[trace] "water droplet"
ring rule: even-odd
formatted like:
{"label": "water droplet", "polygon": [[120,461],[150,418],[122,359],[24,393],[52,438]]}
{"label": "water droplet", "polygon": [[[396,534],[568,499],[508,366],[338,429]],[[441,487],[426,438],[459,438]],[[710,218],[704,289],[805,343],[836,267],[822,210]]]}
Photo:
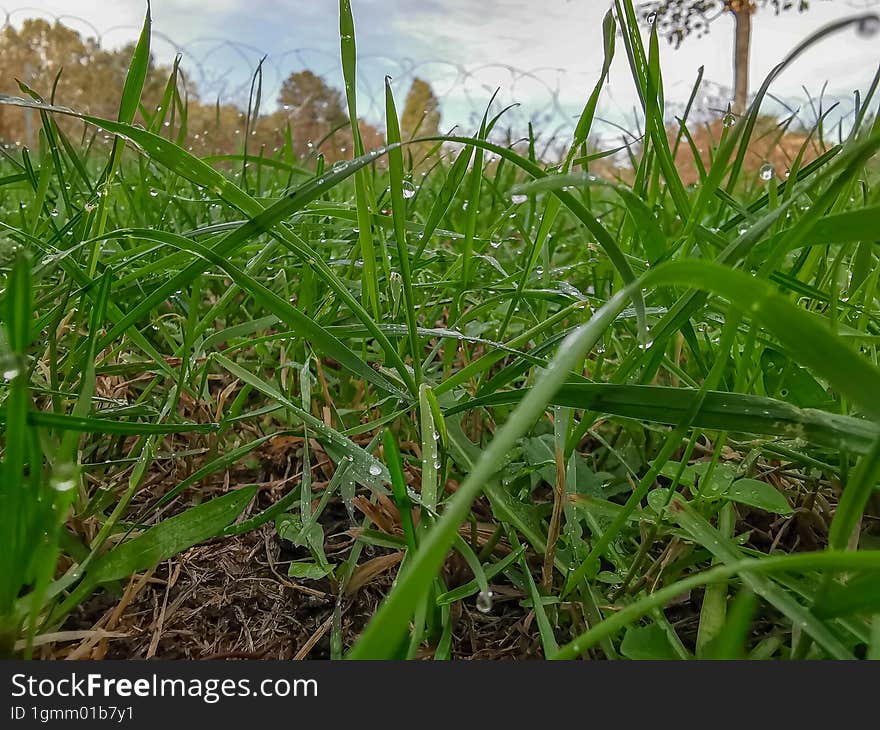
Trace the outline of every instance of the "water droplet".
{"label": "water droplet", "polygon": [[518,205],[524,203],[528,200],[528,196],[521,194],[515,194],[511,196],[511,200],[514,204]]}
{"label": "water droplet", "polygon": [[410,199],[414,197],[416,193],[416,190],[412,183],[405,181],[402,184],[402,194],[404,199]]}
{"label": "water droplet", "polygon": [[369,471],[370,475],[377,476],[381,475],[382,471],[381,467],[377,464],[370,464]]}
{"label": "water droplet", "polygon": [[880,17],[876,16],[870,16],[861,19],[857,25],[856,31],[859,36],[865,38],[869,38],[875,36],[880,30]]}
{"label": "water droplet", "polygon": [[497,240],[494,240],[490,241],[490,246],[495,249],[499,248],[501,245],[501,241]]}
{"label": "water droplet", "polygon": [[773,164],[769,163],[766,163],[761,166],[759,170],[759,174],[760,178],[764,181],[769,181],[774,178],[775,172],[775,168]]}
{"label": "water droplet", "polygon": [[722,119],[722,123],[724,128],[729,128],[734,127],[737,121],[736,117],[733,113],[729,112],[724,115]]}
{"label": "water droplet", "polygon": [[157,197],[159,193],[158,192],[156,189],[151,188],[149,192],[150,197]]}
{"label": "water droplet", "polygon": [[50,216],[52,217],[56,217],[60,214],[59,213],[58,209],[52,209],[50,212]]}
{"label": "water droplet", "polygon": [[491,612],[493,605],[493,595],[492,591],[480,591],[476,599],[475,603],[477,610],[484,614]]}
{"label": "water droplet", "polygon": [[57,466],[50,478],[50,486],[57,491],[62,492],[72,489],[76,486],[77,481],[76,474],[76,470],[73,464],[62,464]]}

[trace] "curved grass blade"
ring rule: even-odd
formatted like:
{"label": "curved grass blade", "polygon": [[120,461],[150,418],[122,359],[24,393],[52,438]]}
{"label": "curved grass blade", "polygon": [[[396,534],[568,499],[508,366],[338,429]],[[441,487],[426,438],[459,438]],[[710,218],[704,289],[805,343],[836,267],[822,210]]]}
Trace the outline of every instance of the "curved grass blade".
{"label": "curved grass blade", "polygon": [[880,551],[843,552],[839,551],[823,551],[802,553],[780,556],[769,556],[758,559],[750,558],[723,565],[689,576],[657,590],[624,607],[562,647],[558,653],[548,658],[556,660],[576,659],[580,655],[603,639],[614,635],[621,629],[685,593],[698,587],[724,581],[741,574],[771,575],[775,573],[806,572],[823,569],[832,570],[880,570]]}
{"label": "curved grass blade", "polygon": [[[0,94],[0,103],[36,108],[77,117],[135,143],[160,164],[197,185],[208,189],[248,215],[250,219],[219,241],[212,249],[221,256],[228,256],[252,238],[264,232],[275,234],[302,259],[309,262],[335,293],[370,330],[407,386],[412,397],[417,399],[417,385],[396,349],[379,330],[376,322],[356,300],[343,281],[338,278],[324,261],[289,229],[277,224],[387,152],[387,148],[367,153],[301,186],[267,208],[208,165],[172,142],[138,127],[79,113],[64,107],[43,104]],[[101,350],[174,292],[182,289],[204,271],[204,265],[197,260],[155,289],[138,305],[118,321],[98,344]]]}
{"label": "curved grass blade", "polygon": [[[100,434],[147,435],[160,434],[213,432],[219,430],[219,425],[215,423],[177,423],[161,424],[126,422],[107,418],[87,417],[31,410],[27,414],[27,425],[51,428],[66,431],[74,431]],[[7,408],[1,408],[0,413],[0,423],[8,423],[9,415]]]}
{"label": "curved grass blade", "polygon": [[[806,608],[796,601],[789,593],[766,577],[744,573],[741,577],[746,586],[785,615],[796,625],[810,636],[836,659],[853,659],[852,654],[832,631]],[[741,560],[742,555],[735,543],[717,530],[677,494],[669,505],[668,513],[690,536],[693,540],[704,547],[714,556],[726,564],[735,564]]]}
{"label": "curved grass blade", "polygon": [[387,468],[377,459],[346,437],[287,398],[267,382],[220,354],[214,354],[213,359],[233,375],[291,411],[305,424],[327,440],[329,445],[341,450],[358,480],[369,486],[380,488],[382,482],[391,482]]}
{"label": "curved grass blade", "polygon": [[405,637],[409,621],[422,597],[431,585],[467,514],[473,501],[505,461],[511,448],[528,430],[569,374],[599,339],[627,300],[619,293],[587,323],[571,334],[560,346],[558,353],[550,363],[538,385],[525,397],[508,420],[499,429],[455,494],[447,503],[441,516],[425,536],[407,568],[402,571],[394,587],[347,657],[353,659],[375,659],[389,656]]}
{"label": "curved grass blade", "polygon": [[[708,390],[704,401],[693,421],[694,428],[776,436],[791,439],[803,439],[811,443],[832,449],[844,449],[863,454],[868,452],[880,432],[880,428],[871,421],[812,409],[801,409],[779,400],[759,396]],[[553,405],[581,409],[674,426],[681,420],[697,390],[663,386],[627,385],[603,383],[569,383],[562,386],[549,402]],[[528,387],[465,400],[447,409],[445,414],[450,415],[481,407],[496,407],[518,403],[528,391]]]}
{"label": "curved grass blade", "polygon": [[680,261],[665,264],[650,271],[644,278],[645,286],[661,284],[690,286],[722,296],[736,306],[741,302],[746,303],[744,313],[757,320],[773,332],[778,341],[794,359],[825,379],[839,392],[859,404],[871,418],[880,420],[880,371],[835,335],[825,321],[799,308],[777,292],[770,284],[741,272],[732,270],[715,263],[700,261]]}
{"label": "curved grass blade", "polygon": [[258,487],[252,486],[238,489],[166,519],[134,538],[116,547],[96,559],[87,571],[82,581],[60,606],[58,613],[63,615],[99,585],[128,577],[134,573],[150,568],[194,545],[214,537],[237,518],[254,497]]}
{"label": "curved grass blade", "polygon": [[183,236],[169,232],[145,229],[124,229],[107,235],[114,237],[136,236],[141,239],[155,241],[193,254],[226,272],[240,288],[282,321],[293,328],[297,336],[307,339],[316,349],[333,358],[356,375],[384,390],[403,398],[407,395],[386,377],[368,365],[341,341],[326,329],[213,250]]}
{"label": "curved grass blade", "polygon": [[[591,233],[610,260],[626,285],[635,281],[635,276],[627,258],[616,241],[598,219],[593,216],[582,203],[569,192],[561,189],[551,191]],[[444,137],[424,137],[417,141],[443,141],[456,142],[482,149],[493,153],[517,166],[533,178],[543,179],[549,176],[538,165],[507,148],[482,139],[449,135]],[[636,310],[641,328],[645,330],[645,309],[644,300],[640,292],[636,291],[633,295],[633,305]]]}

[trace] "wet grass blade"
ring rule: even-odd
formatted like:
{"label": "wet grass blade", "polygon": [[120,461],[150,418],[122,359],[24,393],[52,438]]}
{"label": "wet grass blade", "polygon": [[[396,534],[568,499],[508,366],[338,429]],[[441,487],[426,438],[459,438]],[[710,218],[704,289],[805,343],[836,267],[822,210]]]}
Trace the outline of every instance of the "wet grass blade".
{"label": "wet grass blade", "polygon": [[[745,572],[741,577],[746,586],[788,617],[799,628],[806,632],[832,656],[837,659],[848,659],[853,658],[851,653],[831,630],[783,589],[764,576],[756,576]],[[742,554],[732,540],[723,536],[681,498],[676,495],[669,507],[670,516],[688,533],[693,540],[704,547],[713,555],[726,564],[735,564],[742,559]]]}
{"label": "wet grass blade", "polygon": [[347,657],[353,659],[375,659],[388,656],[389,647],[396,647],[403,639],[410,619],[419,601],[434,579],[450,546],[473,501],[507,457],[508,451],[530,427],[574,367],[595,344],[613,319],[618,301],[612,300],[607,307],[596,314],[591,321],[574,332],[562,343],[556,356],[549,364],[539,385],[529,392],[509,419],[497,432],[453,497],[447,502],[440,518],[424,538],[408,567],[399,577],[397,585],[388,596]]}
{"label": "wet grass blade", "polygon": [[[781,401],[759,396],[710,390],[694,418],[693,426],[705,429],[776,436],[793,439],[801,438],[812,444],[832,449],[844,449],[863,454],[868,452],[880,430],[872,421],[809,409],[802,409]],[[697,390],[660,386],[623,385],[604,383],[567,383],[560,388],[550,401],[554,405],[582,409],[646,421],[671,425],[677,424],[693,400]],[[447,409],[447,416],[476,408],[493,408],[518,403],[529,389],[502,391],[490,395],[465,400]]]}
{"label": "wet grass blade", "polygon": [[89,568],[82,582],[60,607],[58,612],[62,615],[98,585],[128,577],[132,574],[152,567],[194,545],[215,536],[238,516],[254,497],[257,487],[253,486],[239,489],[187,510],[178,515],[166,519],[134,538],[114,548],[94,561]]}
{"label": "wet grass blade", "polygon": [[558,653],[549,658],[556,660],[575,659],[604,638],[614,635],[621,629],[690,590],[719,581],[726,581],[737,575],[769,575],[796,571],[805,572],[816,570],[880,570],[880,551],[844,552],[825,551],[766,557],[758,559],[750,558],[715,567],[683,578],[642,597],[623,608],[561,647]]}
{"label": "wet grass blade", "polygon": [[413,293],[411,272],[405,224],[406,212],[403,175],[404,175],[399,123],[390,83],[390,79],[386,78],[385,85],[387,141],[389,146],[388,157],[393,221],[404,299],[405,316],[409,332],[409,343],[416,384],[421,381],[421,355],[419,341],[415,299]]}
{"label": "wet grass blade", "polygon": [[[381,320],[381,304],[378,272],[376,262],[376,251],[371,222],[372,216],[368,191],[368,181],[364,172],[359,170],[354,173],[358,229],[357,234],[360,246],[365,276],[364,301],[376,320]],[[354,24],[350,0],[339,0],[339,24],[341,44],[341,59],[347,105],[353,142],[353,154],[356,158],[364,155],[364,148],[360,132],[356,100],[357,79],[356,64],[357,57]]]}

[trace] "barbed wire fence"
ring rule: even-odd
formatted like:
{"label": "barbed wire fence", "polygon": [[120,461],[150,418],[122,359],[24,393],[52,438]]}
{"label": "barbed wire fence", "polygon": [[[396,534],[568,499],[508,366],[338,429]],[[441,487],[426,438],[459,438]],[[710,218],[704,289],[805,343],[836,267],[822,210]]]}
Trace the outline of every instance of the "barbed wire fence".
{"label": "barbed wire fence", "polygon": [[[439,101],[445,127],[475,124],[495,91],[498,108],[516,104],[506,115],[507,128],[524,131],[529,121],[549,139],[561,137],[573,130],[584,100],[595,83],[596,74],[551,66],[525,69],[501,62],[470,66],[447,60],[423,60],[359,53],[357,89],[360,116],[380,126],[384,115],[384,77],[391,75],[397,93],[403,95],[416,77],[428,82]],[[337,50],[301,47],[267,54],[264,49],[244,42],[220,37],[203,37],[180,43],[167,33],[154,29],[152,35],[153,58],[163,65],[180,54],[181,66],[203,101],[229,103],[247,109],[253,71],[261,64],[263,97],[273,103],[284,80],[293,72],[308,69],[336,88],[343,88]],[[64,24],[105,48],[114,49],[133,41],[141,29],[137,25],[120,25],[101,29],[87,19],[73,14],[58,14],[21,6],[10,10],[0,7],[0,28],[19,27],[26,18],[38,18]],[[637,138],[640,119],[635,109],[615,100],[613,89],[606,88],[598,120],[599,136]],[[733,93],[727,86],[704,78],[692,110],[692,117],[716,118],[723,113]],[[780,113],[801,111],[807,126],[818,113],[818,102],[807,95],[797,99],[774,98]],[[681,113],[691,88],[683,83],[667,89],[667,112],[671,120]],[[838,119],[854,115],[855,105],[853,96],[826,97],[821,102],[823,108],[839,104]],[[880,7],[880,0],[842,0],[854,12]]]}

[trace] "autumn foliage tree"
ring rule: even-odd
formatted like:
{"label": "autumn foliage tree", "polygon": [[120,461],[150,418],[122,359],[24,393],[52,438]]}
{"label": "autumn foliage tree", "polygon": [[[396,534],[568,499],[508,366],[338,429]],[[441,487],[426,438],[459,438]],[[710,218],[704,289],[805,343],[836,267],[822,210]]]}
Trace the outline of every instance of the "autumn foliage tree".
{"label": "autumn foliage tree", "polygon": [[302,70],[290,74],[283,83],[278,97],[284,116],[291,125],[294,138],[298,144],[301,152],[305,150],[308,143],[316,143],[332,130],[345,124],[348,119],[341,93],[327,84],[321,77],[308,70]]}
{"label": "autumn foliage tree", "polygon": [[727,13],[733,17],[735,28],[734,59],[734,113],[742,113],[747,106],[749,90],[749,65],[753,17],[759,5],[772,8],[777,14],[791,10],[803,11],[809,9],[809,0],[655,0],[641,5],[645,19],[658,24],[658,31],[678,47],[688,35],[694,34],[700,37],[707,33],[713,21]]}
{"label": "autumn foliage tree", "polygon": [[[82,37],[78,32],[59,22],[51,23],[43,19],[28,19],[18,28],[8,25],[0,31],[0,93],[22,95],[19,80],[48,100],[100,116],[115,118],[132,51],[131,46],[112,51],[104,50],[94,39]],[[33,130],[29,123],[30,119],[24,110],[3,106],[0,110],[0,139],[32,143]],[[145,104],[157,104],[171,69],[151,65],[142,96]]]}
{"label": "autumn foliage tree", "polygon": [[[295,152],[300,157],[319,152],[331,161],[350,158],[353,142],[344,100],[340,91],[334,88],[318,75],[307,69],[291,73],[283,83],[278,97],[279,111],[267,116],[261,126],[265,127],[267,123],[276,128],[289,128]],[[365,147],[369,148],[381,145],[383,138],[376,128],[361,120],[359,126]]]}
{"label": "autumn foliage tree", "polygon": [[[440,134],[440,108],[439,101],[429,83],[419,77],[415,77],[407,94],[401,119],[401,131],[402,139],[406,141],[418,137],[436,136]],[[430,142],[412,144],[408,149],[414,160],[419,160],[425,157],[434,144]]]}
{"label": "autumn foliage tree", "polygon": [[[293,72],[281,86],[277,109],[247,123],[246,113],[235,104],[201,100],[197,89],[181,72],[175,76],[178,90],[173,110],[169,109],[161,132],[200,156],[237,155],[247,150],[248,156],[275,153],[291,142],[290,152],[298,158],[320,153],[330,162],[350,158],[352,137],[341,93],[309,70]],[[27,19],[18,27],[8,25],[0,31],[0,93],[22,96],[21,82],[48,101],[100,117],[115,118],[133,50],[131,46],[107,51],[94,38],[87,38],[60,22],[51,23],[43,19]],[[40,120],[31,110],[0,105],[0,141],[33,145]],[[173,69],[151,63],[141,99],[147,117],[157,108]],[[361,119],[359,125],[366,148],[379,147],[384,136],[374,127]],[[83,129],[82,124],[72,119],[56,118],[63,127]],[[138,115],[135,121],[146,125],[149,121]]]}

